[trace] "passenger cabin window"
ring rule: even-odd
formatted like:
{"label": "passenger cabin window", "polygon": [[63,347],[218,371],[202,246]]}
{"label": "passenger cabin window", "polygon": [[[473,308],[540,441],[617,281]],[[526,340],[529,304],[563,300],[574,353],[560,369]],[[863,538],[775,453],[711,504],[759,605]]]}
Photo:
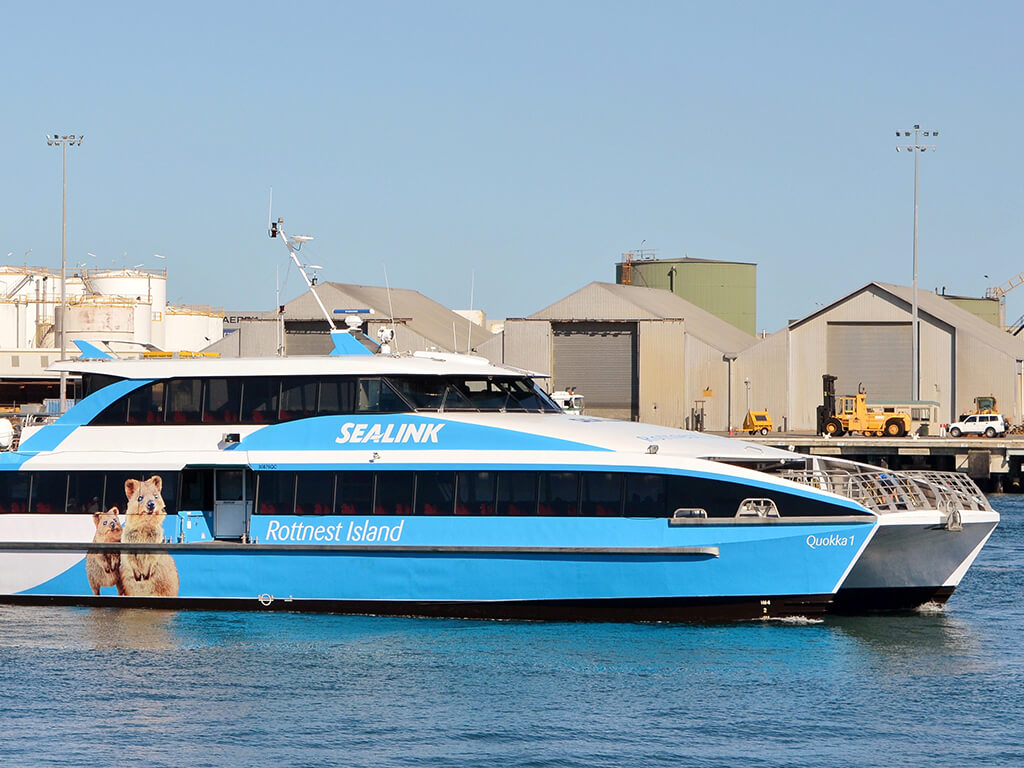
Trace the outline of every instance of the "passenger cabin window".
{"label": "passenger cabin window", "polygon": [[0,472],[0,514],[91,514],[117,507],[121,515],[126,514],[131,501],[126,494],[125,481],[129,479],[148,481],[155,475],[160,477],[160,492],[168,514],[175,514],[178,508],[178,473],[173,471],[112,471],[111,472],[73,471]]}

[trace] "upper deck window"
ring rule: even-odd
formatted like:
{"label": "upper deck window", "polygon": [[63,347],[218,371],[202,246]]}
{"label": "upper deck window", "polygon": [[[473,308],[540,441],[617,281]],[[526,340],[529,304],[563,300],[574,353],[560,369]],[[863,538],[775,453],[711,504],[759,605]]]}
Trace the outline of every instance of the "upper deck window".
{"label": "upper deck window", "polygon": [[327,376],[173,378],[144,385],[114,402],[92,420],[93,425],[150,424],[268,424],[317,416],[363,413],[397,413],[417,411],[473,411],[560,412],[559,408],[526,377],[520,378],[409,375],[405,376]]}

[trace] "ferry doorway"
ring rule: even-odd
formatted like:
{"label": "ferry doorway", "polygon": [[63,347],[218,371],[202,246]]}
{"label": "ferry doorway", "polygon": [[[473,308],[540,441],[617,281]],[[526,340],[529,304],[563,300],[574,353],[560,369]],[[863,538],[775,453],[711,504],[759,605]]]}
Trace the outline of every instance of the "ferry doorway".
{"label": "ferry doorway", "polygon": [[252,511],[253,487],[252,473],[246,468],[230,468],[213,470],[213,489],[214,503],[213,538],[218,539],[243,539],[246,535],[249,517]]}

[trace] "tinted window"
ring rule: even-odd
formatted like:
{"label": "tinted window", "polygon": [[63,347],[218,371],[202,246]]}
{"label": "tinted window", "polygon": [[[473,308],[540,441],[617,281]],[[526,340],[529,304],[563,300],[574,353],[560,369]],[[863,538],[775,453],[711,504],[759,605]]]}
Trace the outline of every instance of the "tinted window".
{"label": "tinted window", "polygon": [[578,496],[579,474],[574,472],[543,472],[541,476],[539,503],[539,514],[546,516],[572,516],[578,514]]}
{"label": "tinted window", "polygon": [[306,514],[326,515],[333,514],[334,504],[334,474],[330,472],[314,471],[296,472],[296,503],[295,514],[301,515]]}
{"label": "tinted window", "polygon": [[409,410],[409,406],[385,380],[377,378],[364,378],[359,380],[357,396],[357,410],[361,412],[375,412],[386,413],[405,412]]}
{"label": "tinted window", "polygon": [[317,415],[348,414],[355,412],[356,381],[352,379],[334,379],[321,380]]}
{"label": "tinted window", "polygon": [[623,481],[622,473],[602,472],[585,472],[582,477],[582,494],[581,515],[586,516],[621,516],[621,497]]}
{"label": "tinted window", "polygon": [[178,424],[195,424],[200,423],[202,408],[202,379],[171,379],[167,385],[168,392],[167,399],[167,423]]}
{"label": "tinted window", "polygon": [[280,390],[280,380],[268,378],[249,378],[244,380],[242,398],[242,420],[246,422],[265,423],[276,422],[278,417],[278,406]]}
{"label": "tinted window", "polygon": [[29,474],[24,472],[2,471],[0,475],[0,513],[26,514],[28,510],[29,480]]}
{"label": "tinted window", "polygon": [[292,515],[294,511],[295,489],[295,473],[287,472],[265,472],[258,475],[257,499],[256,510],[258,514]]}
{"label": "tinted window", "polygon": [[[661,517],[666,515],[666,476],[650,474],[628,474],[626,480],[625,507],[625,515],[631,517]],[[672,499],[673,505],[672,509],[690,506],[704,506],[691,499],[688,501],[680,496]]]}
{"label": "tinted window", "polygon": [[516,516],[537,514],[537,495],[538,475],[534,472],[503,472],[498,475],[497,515],[509,515]]}
{"label": "tinted window", "polygon": [[40,473],[32,473],[31,513],[48,514],[62,513],[66,511],[66,505],[68,476],[67,472],[50,472]]}
{"label": "tinted window", "polygon": [[283,380],[281,391],[281,400],[280,417],[281,421],[315,416],[317,412],[318,389],[319,385],[317,380],[308,378],[293,378]]}
{"label": "tinted window", "polygon": [[206,423],[224,424],[237,423],[240,418],[242,383],[240,379],[218,378],[212,378],[206,381],[202,421]]}
{"label": "tinted window", "polygon": [[455,473],[447,471],[425,471],[417,473],[416,494],[416,514],[435,515],[451,515],[453,511],[455,484]]}
{"label": "tinted window", "polygon": [[414,489],[415,473],[403,471],[379,473],[376,491],[375,512],[380,515],[409,515],[412,511]]}
{"label": "tinted window", "polygon": [[88,396],[101,389],[117,381],[123,380],[122,378],[108,375],[85,373],[82,377],[82,394],[83,398]]}
{"label": "tinted window", "polygon": [[373,503],[374,473],[367,471],[360,471],[356,472],[340,472],[337,477],[336,508],[337,514],[350,515],[364,515],[373,514]]}
{"label": "tinted window", "polygon": [[101,511],[105,511],[110,507],[104,506],[105,482],[105,472],[71,472],[69,478],[67,508],[69,512],[84,513],[90,514]]}
{"label": "tinted window", "polygon": [[164,401],[165,385],[163,381],[158,381],[132,392],[128,397],[127,424],[153,424],[162,423],[164,419]]}
{"label": "tinted window", "polygon": [[490,515],[494,513],[497,482],[497,472],[457,472],[457,498],[455,514],[460,515]]}

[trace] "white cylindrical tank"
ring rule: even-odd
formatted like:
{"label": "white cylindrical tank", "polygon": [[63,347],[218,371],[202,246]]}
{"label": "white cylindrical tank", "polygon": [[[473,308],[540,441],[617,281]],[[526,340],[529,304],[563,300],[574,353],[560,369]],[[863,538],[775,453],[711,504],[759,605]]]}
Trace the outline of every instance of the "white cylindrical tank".
{"label": "white cylindrical tank", "polygon": [[166,303],[166,276],[161,272],[133,269],[121,269],[119,270],[97,271],[89,275],[89,283],[97,294],[109,297],[122,297],[129,300],[149,302],[158,296],[160,306]]}
{"label": "white cylindrical tank", "polygon": [[67,313],[67,335],[69,348],[73,339],[113,339],[134,340],[135,318],[135,307],[129,304],[95,303],[82,303],[69,306]]}
{"label": "white cylindrical tank", "polygon": [[223,317],[213,312],[179,308],[173,309],[165,314],[164,333],[164,348],[171,351],[199,351],[223,336]]}

